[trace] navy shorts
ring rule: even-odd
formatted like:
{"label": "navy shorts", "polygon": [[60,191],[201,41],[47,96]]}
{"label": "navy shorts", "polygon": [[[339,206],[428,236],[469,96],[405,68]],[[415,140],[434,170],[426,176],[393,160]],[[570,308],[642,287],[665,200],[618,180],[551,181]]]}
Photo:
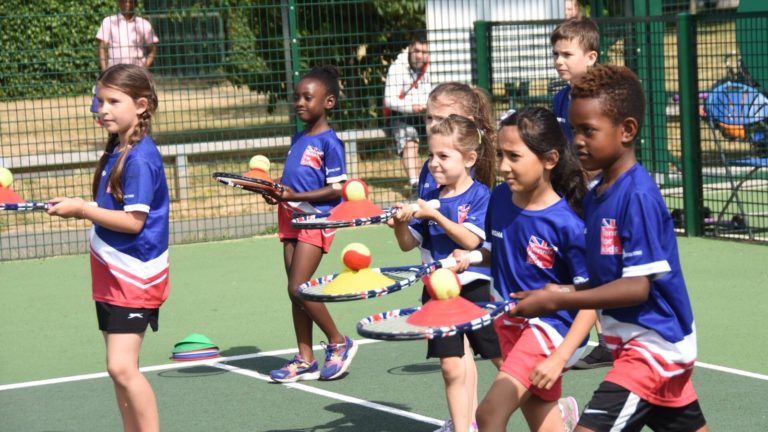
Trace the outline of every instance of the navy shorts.
{"label": "navy shorts", "polygon": [[113,305],[107,303],[95,301],[99,330],[109,333],[144,333],[149,325],[155,333],[158,329],[159,308],[131,308]]}
{"label": "navy shorts", "polygon": [[697,400],[685,406],[673,408],[651,404],[630,391],[614,383],[604,381],[600,385],[589,402],[584,409],[577,424],[596,431],[610,430],[615,431],[641,431],[645,425],[657,432],[678,432],[695,431],[706,425],[706,421]]}
{"label": "navy shorts", "polygon": [[[463,357],[465,353],[464,345],[465,334],[475,355],[479,355],[484,359],[501,358],[501,352],[498,338],[493,325],[489,325],[476,330],[459,335],[428,340],[427,358]],[[472,302],[487,302],[491,299],[489,282],[484,280],[477,280],[464,285],[461,290],[461,296]],[[425,290],[422,296],[422,302],[426,302],[429,298],[429,294]]]}

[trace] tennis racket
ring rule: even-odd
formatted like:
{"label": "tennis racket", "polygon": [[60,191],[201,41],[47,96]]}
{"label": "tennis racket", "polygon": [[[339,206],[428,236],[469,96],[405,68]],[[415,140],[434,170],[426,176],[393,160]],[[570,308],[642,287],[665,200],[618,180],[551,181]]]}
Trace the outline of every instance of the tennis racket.
{"label": "tennis racket", "polygon": [[486,310],[487,314],[469,321],[456,323],[448,326],[433,327],[413,325],[407,321],[411,315],[422,308],[417,307],[393,310],[369,316],[358,322],[357,329],[358,334],[366,338],[390,341],[399,341],[442,338],[473,331],[491,324],[493,320],[509,311],[515,304],[514,300],[509,302],[492,302],[478,305]]}
{"label": "tennis racket", "polygon": [[252,192],[259,193],[263,195],[269,194],[270,192],[279,194],[285,189],[281,184],[274,182],[258,178],[254,178],[225,172],[215,172],[211,175],[215,180],[225,185]]}
{"label": "tennis racket", "polygon": [[[345,220],[328,220],[331,212],[315,213],[294,212],[291,222],[292,227],[299,229],[325,229],[336,228],[355,227],[379,223],[383,223],[394,217],[399,210],[397,207],[391,207],[383,210],[381,214],[360,218]],[[431,207],[437,209],[441,206],[439,200],[431,200],[426,203]],[[418,204],[414,203],[410,204],[415,212],[419,208]]]}
{"label": "tennis racket", "polygon": [[[412,285],[423,277],[440,268],[449,268],[458,264],[452,256],[441,260],[416,266],[384,267],[371,270],[381,273],[394,281],[392,284],[378,288],[342,293],[328,293],[325,289],[339,274],[328,275],[305,282],[298,289],[298,293],[302,298],[313,301],[332,302],[359,300],[378,297],[401,290]],[[482,262],[482,254],[478,249],[469,253],[470,263],[475,264]]]}
{"label": "tennis racket", "polygon": [[[40,202],[32,201],[34,202],[12,203],[0,203],[0,211],[4,210],[11,211],[44,211],[54,205],[53,203],[45,202]],[[96,202],[88,202],[87,204],[91,206],[97,206]]]}

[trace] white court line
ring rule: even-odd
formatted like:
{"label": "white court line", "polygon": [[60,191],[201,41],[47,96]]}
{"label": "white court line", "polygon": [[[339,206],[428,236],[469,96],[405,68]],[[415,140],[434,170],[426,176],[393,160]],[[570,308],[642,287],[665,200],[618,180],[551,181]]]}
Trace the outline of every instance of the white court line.
{"label": "white court line", "polygon": [[[296,389],[333,399],[358,405],[391,414],[439,426],[443,425],[444,421],[384,405],[358,398],[341,394],[302,384],[294,383],[280,384],[285,387]],[[271,382],[271,378],[267,376],[251,370],[239,368],[231,365],[217,363],[210,366],[249,377],[256,378],[265,381]]]}

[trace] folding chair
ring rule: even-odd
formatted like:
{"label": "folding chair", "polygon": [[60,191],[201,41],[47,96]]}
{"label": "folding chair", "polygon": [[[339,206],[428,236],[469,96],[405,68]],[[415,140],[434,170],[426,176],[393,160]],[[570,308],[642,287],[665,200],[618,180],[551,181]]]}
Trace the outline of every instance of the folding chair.
{"label": "folding chair", "polygon": [[[738,61],[739,72],[730,71],[728,79],[716,83],[704,101],[704,108],[708,125],[713,135],[716,148],[730,187],[730,194],[716,218],[710,219],[706,225],[716,232],[725,230],[746,232],[750,239],[754,239],[755,229],[751,226],[740,195],[740,190],[761,168],[768,168],[768,155],[765,151],[768,147],[768,97],[756,87]],[[731,160],[723,144],[725,139],[749,142],[751,150],[748,157]],[[730,220],[725,219],[728,209],[734,202],[738,210]],[[739,76],[744,77],[746,82],[732,80]]]}

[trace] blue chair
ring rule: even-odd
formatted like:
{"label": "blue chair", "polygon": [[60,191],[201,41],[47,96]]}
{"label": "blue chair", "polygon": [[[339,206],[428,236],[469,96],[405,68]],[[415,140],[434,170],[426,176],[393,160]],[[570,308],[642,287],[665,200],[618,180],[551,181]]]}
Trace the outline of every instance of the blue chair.
{"label": "blue chair", "polygon": [[[740,189],[762,168],[768,168],[768,97],[755,87],[737,81],[724,81],[715,85],[704,100],[704,108],[708,124],[713,134],[715,144],[730,187],[730,194],[717,216],[710,225],[715,232],[727,229],[745,231],[750,239],[754,239],[755,230],[751,226],[739,193]],[[724,139],[744,141],[750,143],[751,150],[747,158],[731,159],[722,144]],[[732,202],[736,204],[738,210],[734,217],[742,222],[734,226],[726,221],[726,214]]]}

